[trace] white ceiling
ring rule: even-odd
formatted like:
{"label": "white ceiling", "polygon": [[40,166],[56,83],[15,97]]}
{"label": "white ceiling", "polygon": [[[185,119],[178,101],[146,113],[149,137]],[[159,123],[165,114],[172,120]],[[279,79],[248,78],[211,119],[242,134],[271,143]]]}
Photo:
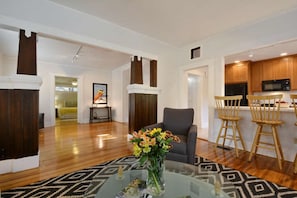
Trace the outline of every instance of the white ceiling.
{"label": "white ceiling", "polygon": [[180,0],[83,0],[49,0],[56,3],[106,20],[119,25],[167,43],[180,47],[187,45],[216,34],[241,25],[255,23],[260,21],[266,18],[274,16],[297,7],[297,0],[291,0],[274,1],[268,0],[188,0],[184,1]]}
{"label": "white ceiling", "polygon": [[[291,0],[278,1],[264,0],[189,0],[185,1],[171,0],[109,0],[48,0],[58,5],[68,7],[95,16],[140,33],[144,34],[171,45],[179,47],[184,46],[235,27],[256,23],[265,19],[297,8],[297,0]],[[131,54],[125,54],[97,47],[84,45],[63,40],[60,40],[38,36],[37,55],[39,61],[50,61],[58,64],[88,66],[89,67],[98,67],[106,69],[112,69],[130,62]],[[17,54],[18,44],[18,32],[4,29],[0,27],[0,52],[6,55],[12,56]],[[255,53],[267,54],[267,49],[260,51],[255,49],[252,53],[254,53],[254,59],[261,56]],[[79,52],[79,59],[73,62],[73,58],[81,46],[83,46]],[[225,58],[230,62],[238,58],[234,55]],[[239,56],[246,56],[251,51]],[[297,49],[296,44],[294,43],[293,48]],[[284,44],[281,48],[285,48]],[[265,56],[261,55],[262,59]]]}
{"label": "white ceiling", "polygon": [[[45,36],[37,36],[37,57],[38,61],[52,62],[52,63],[65,65],[68,66],[77,66],[94,68],[109,69],[113,69],[123,65],[129,63],[132,55],[106,49],[78,43],[62,40],[44,37]],[[12,30],[0,28],[0,53],[4,54],[5,56],[16,57],[18,53],[19,32]],[[78,54],[77,59],[74,55]]]}

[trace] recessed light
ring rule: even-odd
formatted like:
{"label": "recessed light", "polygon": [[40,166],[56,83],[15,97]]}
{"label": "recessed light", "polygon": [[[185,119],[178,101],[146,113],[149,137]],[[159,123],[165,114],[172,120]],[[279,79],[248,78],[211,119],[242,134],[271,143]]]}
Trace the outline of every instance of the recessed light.
{"label": "recessed light", "polygon": [[234,63],[241,63],[239,62],[241,61],[238,60],[234,61]]}
{"label": "recessed light", "polygon": [[288,53],[284,52],[280,54],[280,56],[284,56],[288,55]]}
{"label": "recessed light", "polygon": [[254,55],[253,54],[249,54],[248,57],[252,58]]}

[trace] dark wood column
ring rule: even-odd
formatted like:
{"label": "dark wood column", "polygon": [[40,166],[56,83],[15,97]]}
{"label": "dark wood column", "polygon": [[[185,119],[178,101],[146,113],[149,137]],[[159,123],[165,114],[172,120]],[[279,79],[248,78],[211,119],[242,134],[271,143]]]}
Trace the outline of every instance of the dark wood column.
{"label": "dark wood column", "polygon": [[25,30],[20,30],[19,41],[19,50],[18,57],[17,74],[37,75],[37,70],[36,51],[36,33],[32,32],[31,35],[31,37],[26,37],[25,32]]}
{"label": "dark wood column", "polygon": [[[129,132],[137,131],[148,125],[153,124],[157,122],[157,94],[152,94],[142,93],[136,92],[138,93],[130,93],[129,96]],[[131,84],[143,84],[142,61],[142,59],[139,61],[136,56],[131,62]],[[154,61],[150,61],[150,87],[157,87],[157,61],[152,60]]]}
{"label": "dark wood column", "polygon": [[150,63],[150,86],[153,87],[157,87],[157,61],[155,60],[151,60]]}
{"label": "dark wood column", "polygon": [[[23,89],[18,88],[10,89],[2,89],[0,91],[0,142],[0,160],[9,159],[14,159],[38,155],[38,125],[39,103],[39,90]],[[17,74],[36,75],[36,34],[32,33],[30,39],[26,38],[24,30],[20,30],[19,52],[18,59]]]}
{"label": "dark wood column", "polygon": [[142,59],[141,57],[139,61],[137,56],[134,56],[133,60],[131,62],[131,73],[130,84],[143,84],[143,80],[142,63]]}

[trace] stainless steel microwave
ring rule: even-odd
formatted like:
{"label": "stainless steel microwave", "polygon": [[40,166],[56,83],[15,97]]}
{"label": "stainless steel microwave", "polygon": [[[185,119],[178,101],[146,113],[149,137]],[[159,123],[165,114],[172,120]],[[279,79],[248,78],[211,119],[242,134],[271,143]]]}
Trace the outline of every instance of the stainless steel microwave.
{"label": "stainless steel microwave", "polygon": [[262,81],[262,91],[290,91],[290,79],[282,79],[278,80],[272,80]]}

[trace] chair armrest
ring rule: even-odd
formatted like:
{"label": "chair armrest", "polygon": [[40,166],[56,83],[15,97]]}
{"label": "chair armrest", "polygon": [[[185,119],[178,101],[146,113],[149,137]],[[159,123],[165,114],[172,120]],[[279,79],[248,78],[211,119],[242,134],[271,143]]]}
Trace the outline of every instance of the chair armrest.
{"label": "chair armrest", "polygon": [[189,159],[189,163],[193,164],[194,162],[195,153],[196,149],[197,133],[197,125],[192,125],[189,130],[187,139],[188,149],[188,155],[191,156],[191,159]]}
{"label": "chair armrest", "polygon": [[163,122],[159,122],[161,123],[157,123],[153,124],[143,127],[145,129],[149,129],[158,128],[162,128],[163,130]]}

